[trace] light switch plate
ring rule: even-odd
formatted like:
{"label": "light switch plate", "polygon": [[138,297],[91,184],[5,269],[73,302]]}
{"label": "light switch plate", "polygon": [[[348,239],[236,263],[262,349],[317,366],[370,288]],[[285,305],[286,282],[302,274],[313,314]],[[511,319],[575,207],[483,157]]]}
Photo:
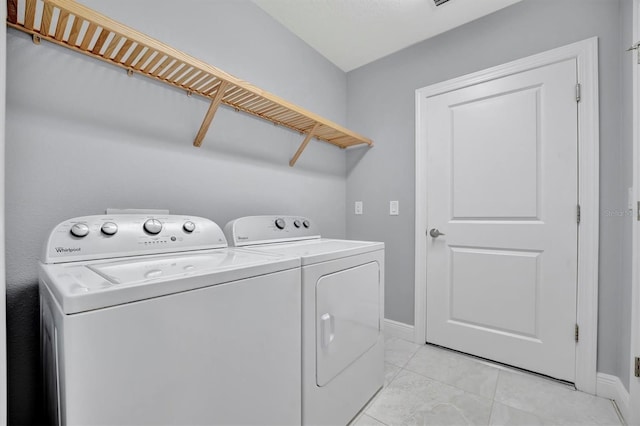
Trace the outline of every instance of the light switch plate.
{"label": "light switch plate", "polygon": [[355,214],[358,215],[362,215],[363,213],[363,202],[361,201],[355,201],[355,208],[354,206]]}
{"label": "light switch plate", "polygon": [[397,201],[390,201],[389,206],[389,214],[392,215],[399,215],[399,202]]}

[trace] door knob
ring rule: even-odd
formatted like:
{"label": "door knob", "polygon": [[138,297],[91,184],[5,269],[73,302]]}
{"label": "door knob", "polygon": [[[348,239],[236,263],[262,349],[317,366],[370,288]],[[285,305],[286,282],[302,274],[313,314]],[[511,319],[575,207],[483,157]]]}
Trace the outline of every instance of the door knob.
{"label": "door knob", "polygon": [[434,238],[436,238],[440,236],[444,236],[445,234],[440,232],[437,228],[433,228],[429,231],[429,235]]}

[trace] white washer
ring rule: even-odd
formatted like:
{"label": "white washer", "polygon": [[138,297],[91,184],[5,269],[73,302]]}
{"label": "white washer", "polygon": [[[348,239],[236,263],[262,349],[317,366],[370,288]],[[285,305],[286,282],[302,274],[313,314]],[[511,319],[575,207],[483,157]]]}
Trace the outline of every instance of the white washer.
{"label": "white washer", "polygon": [[228,248],[222,230],[210,220],[196,217],[169,215],[153,216],[127,215],[78,217],[57,225],[48,238],[40,266],[41,326],[42,348],[48,412],[54,424],[93,425],[205,424],[210,425],[253,424],[292,425],[301,423],[301,319],[300,260],[295,258],[245,252]]}
{"label": "white washer", "polygon": [[304,425],[347,425],[384,384],[384,339],[382,334],[384,289],[384,243],[328,239],[321,238],[315,223],[303,217],[283,216],[251,216],[230,221],[224,228],[230,244],[256,252],[300,257],[302,283],[302,399],[302,417]]}

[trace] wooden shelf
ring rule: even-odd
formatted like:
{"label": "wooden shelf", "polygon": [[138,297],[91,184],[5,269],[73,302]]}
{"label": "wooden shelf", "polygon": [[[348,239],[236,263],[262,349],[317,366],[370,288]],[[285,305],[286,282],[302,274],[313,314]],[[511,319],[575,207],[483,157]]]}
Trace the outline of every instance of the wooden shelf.
{"label": "wooden shelf", "polygon": [[305,134],[304,140],[290,163],[292,167],[312,137],[343,148],[362,144],[373,145],[371,140],[235,77],[219,69],[113,20],[73,0],[7,0],[7,25],[30,34],[36,43],[43,39],[126,69],[130,73],[138,73],[211,100],[211,104],[194,142],[194,146],[200,146],[218,107],[222,104]]}

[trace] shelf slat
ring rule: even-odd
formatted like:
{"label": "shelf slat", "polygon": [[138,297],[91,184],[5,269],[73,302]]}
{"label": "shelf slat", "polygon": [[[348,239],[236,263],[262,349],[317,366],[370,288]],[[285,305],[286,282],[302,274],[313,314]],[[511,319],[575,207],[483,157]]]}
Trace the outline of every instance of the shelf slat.
{"label": "shelf slat", "polygon": [[29,30],[33,30],[35,21],[36,5],[36,0],[26,0],[26,9],[24,23],[25,28]]}
{"label": "shelf slat", "polygon": [[17,0],[8,0],[7,9],[7,20],[10,22],[17,22],[18,11]]}
{"label": "shelf slat", "polygon": [[[360,144],[373,145],[371,140],[309,111],[274,95],[202,61],[109,18],[73,0],[7,0],[9,26],[123,68],[131,73],[135,72],[209,99],[212,103],[194,143],[197,147],[201,144],[210,123],[206,123],[209,116],[213,117],[218,106],[222,104],[307,135],[303,149],[312,137],[319,139],[343,148]],[[24,16],[19,16],[19,3],[24,5]],[[59,18],[52,23],[52,17],[57,13]],[[73,22],[68,30],[68,22],[72,17]],[[295,161],[302,151],[296,153]],[[37,7],[37,3],[42,3],[42,7]],[[137,59],[143,51],[142,58]]]}

